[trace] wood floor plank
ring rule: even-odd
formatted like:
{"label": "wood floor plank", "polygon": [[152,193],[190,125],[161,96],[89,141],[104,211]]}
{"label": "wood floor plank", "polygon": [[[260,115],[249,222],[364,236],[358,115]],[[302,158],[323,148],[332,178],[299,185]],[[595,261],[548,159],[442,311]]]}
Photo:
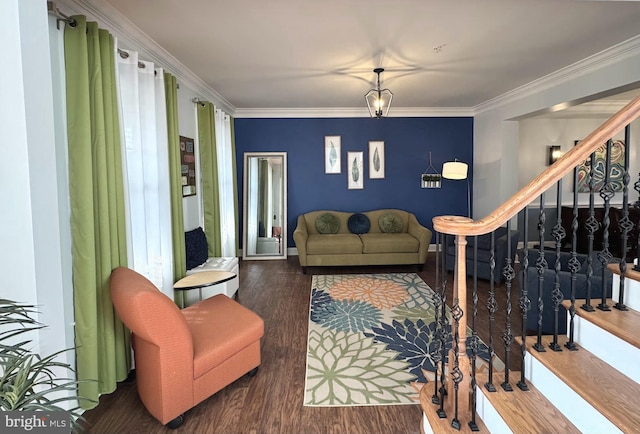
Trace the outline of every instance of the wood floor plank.
{"label": "wood floor plank", "polygon": [[[640,395],[640,384],[634,382],[580,346],[578,351],[565,351],[557,352],[548,350],[542,353],[535,351],[530,344],[529,351],[534,357],[597,410],[625,433],[637,432],[640,425],[640,414],[637,410],[637,402]],[[552,341],[552,336],[543,336],[543,344],[547,349]],[[565,338],[561,338],[560,346],[564,345]]]}
{"label": "wood floor plank", "polygon": [[[599,309],[595,309],[592,313],[580,308],[576,308],[576,314],[608,332],[640,349],[640,312],[631,309],[623,311],[613,308],[609,311],[603,311]],[[570,307],[570,300],[564,300],[561,304],[568,310]],[[574,305],[579,306],[585,305],[585,300],[576,300]],[[613,306],[615,303],[610,299],[606,301],[609,306]]]}

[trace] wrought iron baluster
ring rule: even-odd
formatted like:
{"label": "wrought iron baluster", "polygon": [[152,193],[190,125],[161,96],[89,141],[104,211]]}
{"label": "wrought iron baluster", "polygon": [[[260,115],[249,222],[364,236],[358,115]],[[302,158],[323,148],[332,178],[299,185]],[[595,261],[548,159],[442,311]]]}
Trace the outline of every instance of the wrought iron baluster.
{"label": "wrought iron baluster", "polygon": [[612,259],[612,255],[609,250],[610,206],[610,200],[615,194],[610,177],[610,164],[612,140],[610,139],[606,142],[605,165],[605,175],[604,184],[599,193],[604,202],[603,231],[602,249],[598,254],[598,258],[602,266],[602,291],[601,302],[597,306],[598,309],[605,311],[610,311],[607,301],[607,266]]}
{"label": "wrought iron baluster", "polygon": [[441,331],[439,319],[440,310],[442,301],[440,291],[440,268],[439,268],[441,256],[443,261],[446,254],[446,248],[441,248],[441,234],[438,232],[435,233],[436,255],[435,278],[435,290],[433,298],[434,302],[435,316],[434,322],[436,331],[435,330],[434,342],[430,353],[434,363],[435,372],[434,375],[434,393],[432,397],[432,403],[436,404],[440,404],[438,386],[439,382],[438,373],[438,368],[441,358],[441,354],[440,343],[441,345],[440,335]]}
{"label": "wrought iron baluster", "polygon": [[588,232],[587,236],[588,242],[587,268],[586,295],[586,299],[581,309],[591,312],[595,310],[591,304],[591,291],[593,271],[593,246],[595,233],[599,227],[599,223],[595,217],[594,197],[595,191],[595,168],[595,153],[592,153],[590,157],[590,168],[588,177],[589,199],[589,206],[588,217],[585,223]]}
{"label": "wrought iron baluster", "polygon": [[576,285],[577,273],[581,265],[577,258],[577,240],[578,218],[578,167],[574,168],[573,201],[573,215],[571,227],[572,229],[572,238],[571,257],[568,264],[571,275],[571,296],[570,294],[571,303],[569,311],[570,318],[569,331],[569,340],[565,343],[565,347],[571,351],[577,351],[577,347],[574,341],[574,321],[576,313],[575,302]]}
{"label": "wrought iron baluster", "polygon": [[546,269],[548,268],[544,250],[544,244],[545,224],[546,218],[544,206],[544,193],[542,193],[540,197],[540,209],[538,225],[539,237],[539,244],[538,257],[536,261],[536,267],[538,275],[538,296],[537,305],[538,309],[537,326],[537,341],[532,348],[539,352],[544,352],[546,351],[542,342],[542,323],[544,307],[543,297],[544,285],[544,274]]}
{"label": "wrought iron baluster", "polygon": [[526,331],[528,312],[530,309],[530,301],[528,297],[527,279],[528,275],[528,266],[529,262],[528,255],[528,208],[526,205],[523,211],[523,230],[524,246],[522,254],[521,269],[520,296],[519,305],[521,310],[522,320],[522,328],[521,337],[522,341],[521,350],[521,377],[517,384],[520,389],[527,392],[529,389],[526,383],[525,372],[526,338]]}
{"label": "wrought iron baluster", "polygon": [[490,278],[489,297],[487,301],[487,307],[489,314],[489,364],[488,381],[485,385],[486,389],[491,392],[495,392],[496,389],[493,383],[493,371],[494,367],[493,360],[495,352],[494,349],[494,340],[493,333],[495,318],[495,313],[497,310],[497,304],[495,294],[494,279],[493,279],[495,267],[495,232],[492,232],[490,236],[490,257],[489,264],[490,272],[489,274]]}
{"label": "wrought iron baluster", "polygon": [[460,350],[459,345],[459,334],[460,320],[463,315],[463,311],[460,306],[458,297],[455,297],[453,301],[453,306],[451,311],[453,322],[453,339],[454,347],[453,345],[454,366],[451,375],[454,387],[454,418],[452,419],[451,426],[459,431],[461,426],[458,416],[459,407],[458,403],[459,393],[459,385],[463,378],[463,374],[459,367],[459,354]]}
{"label": "wrought iron baluster", "polygon": [[554,321],[554,329],[553,340],[549,346],[553,351],[562,351],[561,347],[558,343],[559,310],[563,297],[560,287],[560,278],[561,264],[560,257],[562,240],[565,238],[566,234],[561,222],[562,190],[562,178],[557,183],[557,197],[556,208],[557,214],[556,223],[552,231],[552,235],[555,240],[556,257],[554,267],[555,265],[555,272],[554,287],[551,294],[551,298],[553,303]]}
{"label": "wrought iron baluster", "polygon": [[[637,236],[636,259],[636,265],[632,268],[636,271],[640,271],[640,233]],[[638,194],[638,200],[633,204],[634,208],[640,209],[640,173],[638,173],[638,180],[634,184],[634,189]],[[627,141],[626,145],[627,147],[631,145]],[[638,230],[640,232],[640,227]]]}
{"label": "wrought iron baluster", "polygon": [[[636,256],[636,264],[632,269],[636,271],[640,271],[640,233],[639,233],[637,237]],[[638,200],[633,204],[633,208],[640,209],[640,173],[638,173],[638,180],[634,184],[634,189],[638,194]],[[627,142],[626,146],[630,146],[629,142]],[[640,226],[637,230],[640,232]]]}
{"label": "wrought iron baluster", "polygon": [[469,340],[469,344],[471,351],[471,412],[472,416],[471,420],[468,424],[472,431],[480,431],[476,421],[477,392],[476,388],[477,384],[476,377],[476,362],[479,346],[479,339],[476,327],[476,320],[478,308],[478,296],[477,273],[477,253],[478,237],[474,235],[473,262],[473,290],[472,297],[473,301],[472,322],[472,334]]}
{"label": "wrought iron baluster", "polygon": [[511,252],[511,222],[509,219],[506,226],[507,228],[507,254],[506,263],[503,269],[503,275],[505,278],[506,300],[506,311],[505,328],[503,332],[503,341],[505,345],[505,379],[501,386],[505,391],[514,391],[509,381],[509,374],[511,367],[511,346],[514,341],[511,324],[511,316],[512,310],[511,295],[512,281],[514,278],[514,270],[512,265]]}
{"label": "wrought iron baluster", "polygon": [[[442,282],[441,297],[442,305],[441,303],[440,324],[440,341],[441,359],[440,364],[441,382],[439,401],[440,399],[440,406],[436,412],[439,418],[447,418],[446,413],[444,410],[444,406],[445,396],[447,395],[446,384],[445,367],[447,358],[446,355],[446,346],[450,332],[447,331],[448,323],[446,313],[446,294],[447,276],[445,260],[446,251],[444,251],[441,263]],[[444,246],[447,246],[447,235],[443,235],[443,242]]]}
{"label": "wrought iron baluster", "polygon": [[630,144],[630,125],[625,126],[625,150],[624,163],[623,186],[623,217],[619,222],[619,226],[622,230],[621,235],[621,244],[622,252],[619,264],[620,273],[618,302],[614,306],[617,310],[625,311],[629,310],[624,303],[624,299],[625,277],[627,266],[626,262],[627,258],[627,245],[629,232],[633,229],[634,225],[629,217],[628,190],[628,185],[630,180],[629,169],[629,162],[630,154],[629,150]]}

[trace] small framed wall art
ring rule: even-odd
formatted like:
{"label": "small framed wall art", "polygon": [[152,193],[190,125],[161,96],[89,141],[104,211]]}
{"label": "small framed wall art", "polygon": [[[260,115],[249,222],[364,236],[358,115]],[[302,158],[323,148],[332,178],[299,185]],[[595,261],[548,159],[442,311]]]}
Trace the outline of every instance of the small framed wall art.
{"label": "small framed wall art", "polygon": [[196,194],[196,172],[194,139],[182,136],[180,136],[179,139],[180,145],[181,167],[181,180],[183,197],[192,196]]}
{"label": "small framed wall art", "polygon": [[325,174],[341,174],[341,136],[325,136]]}
{"label": "small framed wall art", "polygon": [[363,176],[363,151],[357,152],[347,152],[347,167],[348,189],[364,189]]}
{"label": "small framed wall art", "polygon": [[384,141],[369,141],[369,179],[385,179],[385,164],[384,145]]}
{"label": "small framed wall art", "polygon": [[[589,175],[591,171],[591,165],[593,160],[594,191],[599,192],[604,186],[606,177],[607,155],[607,144],[605,143],[593,153],[593,158],[588,158],[577,166],[577,185],[579,193],[587,193],[590,191],[589,186]],[[609,181],[614,192],[621,192],[623,189],[623,179],[625,163],[625,140],[612,140],[609,165]],[[579,140],[574,140],[574,146],[579,145]]]}

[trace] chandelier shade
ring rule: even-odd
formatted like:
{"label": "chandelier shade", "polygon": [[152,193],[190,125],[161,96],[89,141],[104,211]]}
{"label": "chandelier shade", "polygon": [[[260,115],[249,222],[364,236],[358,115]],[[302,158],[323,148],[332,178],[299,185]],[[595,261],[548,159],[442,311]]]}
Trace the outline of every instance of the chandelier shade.
{"label": "chandelier shade", "polygon": [[372,71],[377,74],[377,88],[369,90],[365,96],[369,112],[372,118],[379,118],[386,117],[388,114],[393,96],[393,93],[388,89],[380,89],[380,74],[385,70],[382,68],[377,68]]}

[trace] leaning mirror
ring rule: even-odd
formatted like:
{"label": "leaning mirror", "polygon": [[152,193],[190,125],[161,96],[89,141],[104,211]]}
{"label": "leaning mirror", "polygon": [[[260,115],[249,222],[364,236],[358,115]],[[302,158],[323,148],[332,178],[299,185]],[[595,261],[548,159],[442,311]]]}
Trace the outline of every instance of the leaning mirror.
{"label": "leaning mirror", "polygon": [[270,152],[263,153],[244,153],[243,227],[243,259],[285,259],[287,255],[287,219],[286,210],[287,192],[286,188],[287,182],[286,153]]}

